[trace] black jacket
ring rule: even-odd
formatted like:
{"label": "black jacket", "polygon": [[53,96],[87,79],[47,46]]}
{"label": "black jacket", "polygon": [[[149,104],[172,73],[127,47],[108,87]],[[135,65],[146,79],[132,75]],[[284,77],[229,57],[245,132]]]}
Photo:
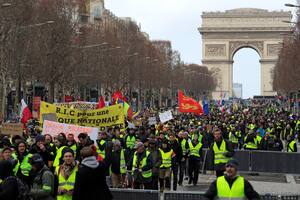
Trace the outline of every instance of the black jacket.
{"label": "black jacket", "polygon": [[84,164],[84,159],[82,163],[80,166],[76,175],[75,183],[74,187],[73,196],[73,200],[100,200],[98,199],[105,200],[110,200],[113,198],[111,193],[106,183],[105,170],[105,166],[104,166],[100,164],[98,166],[94,167],[88,166]]}
{"label": "black jacket", "polygon": [[13,171],[11,163],[10,163],[7,161],[0,161],[0,178],[3,182],[0,185],[0,199],[14,200],[17,199],[18,193],[18,187],[16,178],[7,178],[9,177],[13,177]]}
{"label": "black jacket", "polygon": [[51,151],[50,146],[45,146],[46,150],[44,151],[41,150],[37,145],[38,144],[33,144],[35,145],[31,145],[33,146],[31,147],[29,152],[32,154],[36,154],[36,153],[40,154],[45,164],[48,166],[48,161],[51,161],[55,159],[53,158],[55,158],[53,154],[51,154]]}
{"label": "black jacket", "polygon": [[8,179],[3,181],[1,185],[0,183],[0,199],[15,200],[17,199],[18,193],[18,187],[16,178],[10,178]]}
{"label": "black jacket", "polygon": [[[244,180],[244,192],[247,199],[251,200],[260,199],[260,198],[259,194],[255,191],[250,183],[245,178]],[[216,181],[212,182],[209,188],[204,195],[205,198],[211,200],[213,200],[217,195],[217,181],[215,180]],[[237,178],[237,177],[233,179],[228,178],[225,174],[225,178],[231,188],[234,182]]]}
{"label": "black jacket", "polygon": [[175,158],[176,163],[172,163],[172,164],[176,164],[177,163],[178,165],[181,161],[181,160],[183,157],[182,147],[181,146],[177,140],[176,140],[172,142],[170,140],[170,148],[173,149],[173,150],[176,155],[176,160]]}

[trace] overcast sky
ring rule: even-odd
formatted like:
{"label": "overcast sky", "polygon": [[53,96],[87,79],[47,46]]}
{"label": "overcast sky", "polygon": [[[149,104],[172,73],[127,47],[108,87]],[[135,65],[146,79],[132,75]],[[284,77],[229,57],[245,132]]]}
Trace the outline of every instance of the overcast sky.
{"label": "overcast sky", "polygon": [[[116,16],[123,17],[130,17],[135,20],[138,24],[141,24],[142,30],[148,33],[151,39],[171,40],[173,49],[180,51],[183,62],[201,64],[202,55],[201,42],[201,36],[196,28],[201,27],[201,13],[204,11],[222,11],[230,9],[250,7],[251,8],[259,8],[271,10],[292,10],[284,6],[285,3],[296,3],[296,0],[105,0],[105,6],[113,12]],[[259,57],[255,51],[250,49],[244,49],[236,53],[234,60],[234,82],[238,82],[243,84],[244,98],[259,94],[260,90],[260,74]]]}

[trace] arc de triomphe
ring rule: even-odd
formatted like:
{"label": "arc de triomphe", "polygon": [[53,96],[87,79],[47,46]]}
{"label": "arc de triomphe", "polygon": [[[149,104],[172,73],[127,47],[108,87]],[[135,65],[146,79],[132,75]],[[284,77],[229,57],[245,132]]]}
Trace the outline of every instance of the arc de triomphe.
{"label": "arc de triomphe", "polygon": [[261,73],[261,95],[276,95],[272,88],[272,70],[275,66],[279,51],[282,46],[284,35],[292,33],[291,26],[283,21],[291,21],[293,15],[289,12],[279,11],[269,12],[268,10],[248,8],[241,8],[239,9],[228,10],[224,12],[204,12],[202,15],[202,27],[198,28],[202,36],[202,41],[203,57],[202,64],[208,67],[213,73],[217,81],[217,89],[212,93],[213,99],[218,99],[224,96],[228,98],[232,96],[233,73],[233,56],[239,49],[247,47],[254,49],[260,55]]}

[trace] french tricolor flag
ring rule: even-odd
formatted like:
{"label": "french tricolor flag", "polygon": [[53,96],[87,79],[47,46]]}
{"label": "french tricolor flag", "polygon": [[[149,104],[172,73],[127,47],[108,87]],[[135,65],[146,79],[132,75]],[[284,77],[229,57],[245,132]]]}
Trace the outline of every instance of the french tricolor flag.
{"label": "french tricolor flag", "polygon": [[22,124],[23,122],[24,127],[26,127],[26,124],[28,120],[32,118],[32,114],[28,106],[24,100],[23,98],[21,101],[20,117]]}

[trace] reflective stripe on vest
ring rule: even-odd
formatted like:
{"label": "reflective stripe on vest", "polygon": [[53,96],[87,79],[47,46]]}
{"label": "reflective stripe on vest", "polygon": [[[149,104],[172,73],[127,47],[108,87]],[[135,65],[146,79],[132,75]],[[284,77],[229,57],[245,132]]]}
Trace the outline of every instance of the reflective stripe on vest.
{"label": "reflective stripe on vest", "polygon": [[230,189],[230,187],[224,176],[222,176],[217,179],[217,195],[218,199],[231,200],[236,200],[245,199],[244,184],[244,178],[240,176],[238,176],[231,187]]}
{"label": "reflective stripe on vest", "polygon": [[198,142],[199,143],[195,146],[194,147],[192,142],[189,142],[189,148],[190,152],[189,156],[193,156],[201,158],[200,157],[200,156],[199,152],[202,146],[202,143]]}
{"label": "reflective stripe on vest", "polygon": [[120,153],[120,173],[122,174],[126,174],[126,165],[124,153],[124,149],[122,149]]}
{"label": "reflective stripe on vest", "polygon": [[130,149],[133,149],[135,145],[136,140],[135,136],[128,135],[126,139],[126,147]]}
{"label": "reflective stripe on vest", "polygon": [[295,152],[294,144],[297,143],[295,141],[291,141],[288,146],[288,152]]}
{"label": "reflective stripe on vest", "polygon": [[[100,154],[103,159],[105,159],[106,153],[105,152],[105,148],[102,150],[101,151],[98,143],[97,141],[97,146],[96,150],[98,154]],[[105,140],[101,140],[100,143],[101,147],[102,146],[104,145],[106,141]]]}
{"label": "reflective stripe on vest", "polygon": [[220,146],[220,147],[219,149],[217,145],[215,141],[213,147],[214,155],[214,164],[227,163],[230,159],[231,158],[227,158],[224,154],[228,152],[226,148],[226,144],[224,140],[222,140],[222,142]]}
{"label": "reflective stripe on vest", "polygon": [[[62,169],[60,170],[58,169],[62,166],[57,166],[56,169],[56,173],[58,176],[58,183],[60,188],[65,190],[70,191],[74,189],[76,174],[78,170],[78,166],[76,165],[72,171],[70,175],[67,180],[61,175]],[[72,200],[72,196],[70,196],[65,194],[63,195],[57,195],[57,200]]]}
{"label": "reflective stripe on vest", "polygon": [[53,167],[56,167],[60,165],[60,159],[62,156],[62,152],[65,147],[66,146],[61,146],[63,147],[60,147],[57,151],[55,159],[53,163]]}
{"label": "reflective stripe on vest", "polygon": [[173,152],[172,148],[169,152],[165,152],[161,149],[158,150],[161,152],[162,160],[162,164],[161,162],[160,168],[167,168],[171,167],[172,164],[171,160],[172,162],[172,156]]}
{"label": "reflective stripe on vest", "polygon": [[[147,159],[150,153],[149,151],[146,151],[146,155],[147,156],[143,157],[142,161],[140,161],[140,166],[137,167],[137,152],[134,153],[133,161],[133,165],[132,170],[134,172],[136,168],[141,169],[145,166],[147,165]],[[145,178],[150,178],[152,175],[152,169],[146,171],[142,171],[142,176]]]}

